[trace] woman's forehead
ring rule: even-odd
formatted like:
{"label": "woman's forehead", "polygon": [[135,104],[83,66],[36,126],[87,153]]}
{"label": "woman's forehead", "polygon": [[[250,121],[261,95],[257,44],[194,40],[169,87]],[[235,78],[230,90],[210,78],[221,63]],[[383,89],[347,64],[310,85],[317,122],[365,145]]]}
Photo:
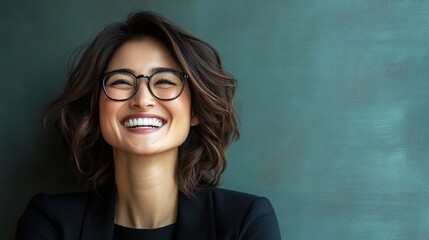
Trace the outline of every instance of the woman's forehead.
{"label": "woman's forehead", "polygon": [[108,64],[106,71],[109,71],[122,68],[130,69],[137,74],[146,74],[150,73],[153,69],[161,67],[171,68],[179,70],[179,65],[174,58],[167,48],[159,40],[152,38],[148,37],[142,39],[129,41],[120,46],[116,52],[113,55]]}

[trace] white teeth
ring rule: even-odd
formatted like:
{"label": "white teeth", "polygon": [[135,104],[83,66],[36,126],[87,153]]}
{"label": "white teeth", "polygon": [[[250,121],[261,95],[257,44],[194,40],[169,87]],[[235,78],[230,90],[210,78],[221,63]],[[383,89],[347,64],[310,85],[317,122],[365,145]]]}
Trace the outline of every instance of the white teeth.
{"label": "white teeth", "polygon": [[163,120],[156,118],[135,118],[133,119],[125,120],[124,123],[125,127],[129,128],[136,127],[156,128],[162,127],[164,124]]}

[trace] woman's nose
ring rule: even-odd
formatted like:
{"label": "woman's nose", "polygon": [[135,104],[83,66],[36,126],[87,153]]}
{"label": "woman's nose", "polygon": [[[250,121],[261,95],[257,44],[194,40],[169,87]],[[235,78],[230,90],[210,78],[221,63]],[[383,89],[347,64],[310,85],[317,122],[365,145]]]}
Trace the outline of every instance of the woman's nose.
{"label": "woman's nose", "polygon": [[130,103],[133,107],[140,108],[146,108],[155,105],[156,101],[154,97],[152,95],[150,91],[146,82],[146,79],[142,79],[138,89],[135,95],[131,100]]}

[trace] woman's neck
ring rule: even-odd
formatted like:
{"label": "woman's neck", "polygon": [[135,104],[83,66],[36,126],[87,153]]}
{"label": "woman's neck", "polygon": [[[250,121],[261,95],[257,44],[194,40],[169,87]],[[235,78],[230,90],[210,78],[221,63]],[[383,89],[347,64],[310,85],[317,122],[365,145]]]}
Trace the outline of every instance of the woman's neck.
{"label": "woman's neck", "polygon": [[136,156],[114,151],[115,161],[115,177],[117,189],[117,193],[115,219],[115,223],[124,226],[134,228],[157,228],[171,224],[176,221],[178,202],[178,188],[175,179],[175,172],[178,153],[174,151],[155,156]]}

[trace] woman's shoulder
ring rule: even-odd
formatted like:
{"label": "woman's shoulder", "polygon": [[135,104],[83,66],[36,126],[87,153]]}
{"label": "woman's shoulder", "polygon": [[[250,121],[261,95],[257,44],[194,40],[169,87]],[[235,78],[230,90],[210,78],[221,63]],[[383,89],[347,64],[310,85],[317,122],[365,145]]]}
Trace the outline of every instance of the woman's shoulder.
{"label": "woman's shoulder", "polygon": [[73,202],[77,201],[78,202],[85,201],[91,196],[93,192],[91,191],[88,191],[84,192],[77,192],[61,193],[57,194],[43,193],[38,193],[33,196],[30,201],[30,203],[35,202],[35,203],[48,201],[52,203]]}
{"label": "woman's shoulder", "polygon": [[248,207],[254,204],[265,203],[263,202],[269,203],[269,200],[265,197],[243,192],[221,188],[215,187],[207,188],[197,191],[197,197],[201,197],[205,195],[213,200],[213,204],[218,204],[222,205],[226,204],[231,205],[238,205],[244,207]]}
{"label": "woman's shoulder", "polygon": [[88,201],[89,201],[91,194],[90,192],[85,192],[81,193],[53,194],[39,193],[32,197],[25,210],[18,222],[16,239],[59,239],[64,225],[69,225],[69,228],[79,228],[78,224],[84,217]]}
{"label": "woman's shoulder", "polygon": [[[113,219],[112,195],[107,192],[102,193],[94,191],[87,191],[89,192],[58,194],[50,194],[40,193],[35,195],[30,201],[18,222],[17,228],[16,239],[79,239],[85,228],[86,223],[96,222],[105,219]],[[113,226],[113,221],[109,226]]]}
{"label": "woman's shoulder", "polygon": [[212,196],[226,198],[229,200],[239,200],[252,201],[258,198],[262,198],[261,197],[253,194],[237,191],[223,188],[214,187],[212,188],[207,188],[208,192],[209,191],[214,195]]}
{"label": "woman's shoulder", "polygon": [[48,213],[55,212],[69,212],[77,213],[81,211],[85,206],[93,195],[93,192],[77,192],[75,193],[51,194],[43,193],[39,193],[33,196],[30,201],[27,207],[27,210],[35,209],[44,210],[49,210]]}
{"label": "woman's shoulder", "polygon": [[43,214],[43,217],[50,219],[67,218],[71,218],[82,219],[84,216],[89,206],[95,206],[93,205],[101,206],[105,204],[107,196],[101,194],[95,191],[91,191],[56,194],[39,193],[33,196],[29,202],[23,216],[24,217],[27,215],[33,216],[39,214]]}
{"label": "woman's shoulder", "polygon": [[93,192],[83,192],[79,193],[52,194],[40,193],[33,196],[29,202],[24,212],[22,219],[28,217],[31,219],[34,217],[42,217],[50,219],[54,219],[58,217],[58,213],[64,216],[74,216],[78,217],[83,215],[87,205],[89,201],[93,196]]}
{"label": "woman's shoulder", "polygon": [[250,210],[260,212],[270,212],[275,213],[270,202],[266,197],[259,196],[243,192],[235,191],[222,188],[208,188],[206,191],[210,192],[214,207],[219,207],[219,209],[223,209],[227,212],[232,209],[235,214],[241,212],[246,215]]}
{"label": "woman's shoulder", "polygon": [[220,188],[209,188],[205,190],[206,194],[211,195],[212,207],[216,220],[219,229],[229,229],[234,228],[239,229],[241,239],[254,239],[249,236],[257,236],[261,235],[261,238],[254,238],[257,239],[280,239],[280,236],[277,219],[274,209],[267,198],[247,193]]}

